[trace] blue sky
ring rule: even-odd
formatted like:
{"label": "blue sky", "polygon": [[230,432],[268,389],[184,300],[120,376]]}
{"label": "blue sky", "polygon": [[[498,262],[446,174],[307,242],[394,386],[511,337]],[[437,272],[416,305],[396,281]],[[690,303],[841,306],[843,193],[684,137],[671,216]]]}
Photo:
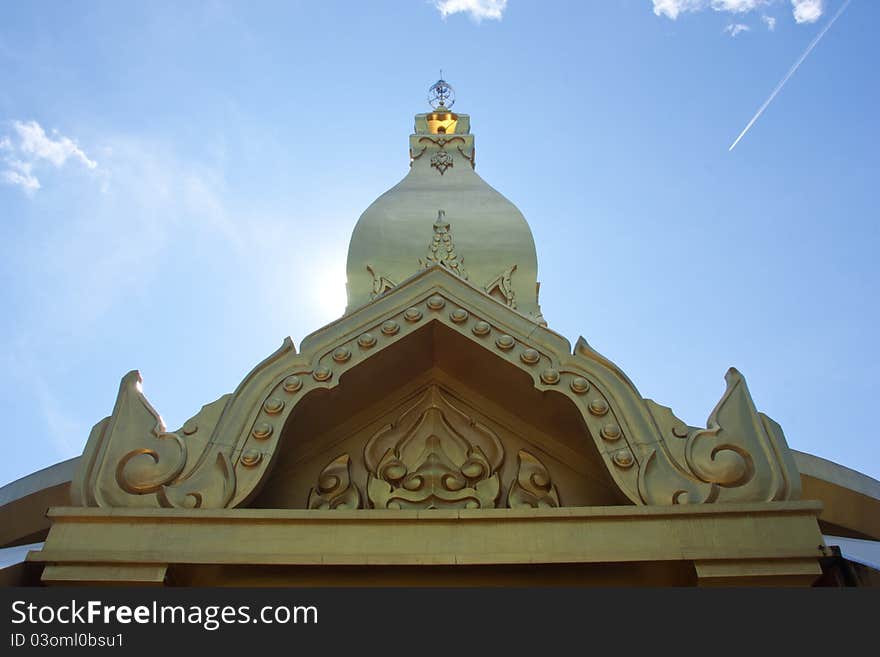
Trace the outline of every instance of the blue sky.
{"label": "blue sky", "polygon": [[0,11],[0,353],[0,406],[6,429],[0,484],[80,453],[93,424],[111,412],[120,378],[132,368],[142,371],[145,393],[172,428],[227,391],[289,334],[298,345],[304,336],[339,316],[344,308],[344,266],[349,235],[361,211],[408,171],[408,134],[440,69],[457,90],[456,109],[471,115],[480,175],[519,206],[532,226],[538,248],[542,309],[551,327],[574,342],[580,335],[626,370],[643,395],[671,407],[688,423],[702,424],[724,390],[723,374],[730,365],[744,372],[758,408],[782,424],[790,445],[880,478],[875,432],[878,302],[878,81],[880,2],[852,1],[733,151],[728,147],[843,3],[835,0],[635,0],[616,2],[432,1],[322,2],[4,3]]}

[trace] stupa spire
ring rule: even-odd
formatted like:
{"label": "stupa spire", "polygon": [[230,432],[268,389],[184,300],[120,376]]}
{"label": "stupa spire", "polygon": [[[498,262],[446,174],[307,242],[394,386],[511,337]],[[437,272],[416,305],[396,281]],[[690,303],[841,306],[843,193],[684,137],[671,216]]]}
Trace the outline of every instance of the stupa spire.
{"label": "stupa spire", "polygon": [[[469,114],[451,112],[456,92],[444,78],[440,77],[428,90],[429,112],[416,114],[413,134],[409,137],[410,170],[403,180],[380,196],[362,214],[353,232],[349,246],[347,273],[348,312],[372,301],[425,268],[438,265],[459,276],[501,303],[538,323],[544,323],[538,302],[537,263],[535,244],[528,224],[516,206],[486,183],[475,171],[475,149]],[[466,274],[462,255],[468,259]]]}

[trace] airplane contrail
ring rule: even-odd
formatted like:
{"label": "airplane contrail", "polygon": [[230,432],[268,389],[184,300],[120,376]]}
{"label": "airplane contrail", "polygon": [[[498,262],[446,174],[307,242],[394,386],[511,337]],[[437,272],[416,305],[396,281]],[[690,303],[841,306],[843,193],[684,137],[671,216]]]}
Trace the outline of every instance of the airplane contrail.
{"label": "airplane contrail", "polygon": [[761,106],[740,134],[729,148],[728,151],[732,151],[749,130],[804,61],[820,40],[848,6],[852,0],[846,0],[830,20],[811,42],[799,58],[776,87],[765,102]]}

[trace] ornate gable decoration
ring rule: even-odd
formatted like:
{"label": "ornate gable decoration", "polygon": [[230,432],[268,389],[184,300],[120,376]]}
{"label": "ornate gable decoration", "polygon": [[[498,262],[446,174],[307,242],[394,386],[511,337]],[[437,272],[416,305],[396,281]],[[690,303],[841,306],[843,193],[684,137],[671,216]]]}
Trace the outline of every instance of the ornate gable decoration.
{"label": "ornate gable decoration", "polygon": [[501,441],[492,431],[474,420],[437,387],[432,386],[392,424],[381,429],[367,443],[365,450],[365,464],[369,473],[367,488],[371,504],[375,508],[493,508],[500,494],[500,483],[497,471],[503,459],[504,451]]}
{"label": "ornate gable decoration", "polygon": [[372,277],[373,281],[370,299],[372,300],[379,296],[396,287],[396,283],[386,276],[376,272],[370,264],[366,264],[366,268]]}
{"label": "ornate gable decoration", "polygon": [[420,259],[420,266],[425,269],[438,265],[447,269],[452,273],[466,280],[468,276],[464,268],[464,259],[456,254],[449,223],[445,218],[445,210],[439,210],[437,218],[433,225],[434,234],[429,249],[428,256],[424,259]]}
{"label": "ornate gable decoration", "polygon": [[516,269],[516,265],[514,264],[496,277],[485,286],[485,291],[488,295],[498,299],[501,302],[514,309],[517,307],[515,293],[512,284],[512,276]]}
{"label": "ornate gable decoration", "polygon": [[[91,433],[71,492],[73,503],[82,506],[215,508],[247,506],[274,462],[284,424],[299,401],[311,390],[336,387],[342,375],[434,321],[527,374],[537,390],[558,392],[577,408],[585,427],[584,440],[592,442],[616,485],[634,505],[656,505],[791,500],[800,496],[800,477],[779,425],[755,409],[743,377],[733,368],[727,374],[727,389],[704,428],[687,426],[665,407],[643,398],[622,371],[580,339],[573,350],[565,339],[494,300],[443,265],[425,270],[363,307],[306,338],[299,354],[289,339],[245,378],[234,393],[206,406],[177,431],[168,432],[141,392],[138,372],[124,376],[113,414],[97,424]],[[499,502],[497,482],[498,446],[493,437],[466,426],[448,401],[437,395],[422,400],[397,425],[375,435],[364,455],[370,478],[363,483],[353,481],[346,454],[327,466],[307,504],[313,508],[356,508],[370,505],[392,508],[456,505],[490,506]],[[510,484],[506,502],[512,506],[554,507],[560,499],[545,467],[526,452],[520,452],[516,484]],[[440,215],[437,227],[448,230]]]}

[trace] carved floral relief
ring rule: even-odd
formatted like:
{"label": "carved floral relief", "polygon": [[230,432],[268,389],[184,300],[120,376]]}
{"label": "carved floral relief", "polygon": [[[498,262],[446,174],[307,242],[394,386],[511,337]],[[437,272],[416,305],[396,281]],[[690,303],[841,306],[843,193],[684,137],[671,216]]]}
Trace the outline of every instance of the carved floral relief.
{"label": "carved floral relief", "polygon": [[444,210],[439,210],[437,218],[433,225],[433,235],[426,258],[420,260],[420,265],[423,270],[438,265],[467,281],[468,277],[464,267],[464,259],[456,253],[455,247],[449,223],[446,219]]}
{"label": "carved floral relief", "polygon": [[309,509],[341,509],[350,510],[362,508],[362,498],[359,488],[352,482],[350,458],[348,454],[342,454],[327,465],[319,475],[316,487],[310,491],[307,505]]}
{"label": "carved floral relief", "polygon": [[520,450],[518,454],[518,466],[516,478],[510,486],[506,505],[511,508],[519,508],[526,507],[537,508],[560,507],[559,495],[546,466],[533,454],[525,450]]}
{"label": "carved floral relief", "polygon": [[500,492],[499,469],[505,453],[500,440],[492,431],[458,408],[448,396],[436,386],[432,386],[394,421],[377,432],[365,445],[364,456],[368,472],[367,493],[373,508],[490,508],[495,506]]}

